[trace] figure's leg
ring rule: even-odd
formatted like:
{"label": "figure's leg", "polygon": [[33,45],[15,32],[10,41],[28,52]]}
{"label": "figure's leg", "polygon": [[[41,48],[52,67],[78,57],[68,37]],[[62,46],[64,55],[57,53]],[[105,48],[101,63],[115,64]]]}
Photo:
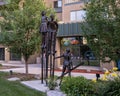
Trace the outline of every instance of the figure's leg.
{"label": "figure's leg", "polygon": [[45,56],[44,55],[46,52],[45,45],[45,41],[46,33],[44,32],[41,33],[42,37],[42,41],[41,48],[42,54],[41,67],[41,79],[42,77],[41,83],[43,83],[43,80],[45,79],[46,69],[45,71],[46,66],[45,68],[46,65],[45,60]]}
{"label": "figure's leg", "polygon": [[62,80],[64,76],[64,74],[66,70],[66,66],[63,65],[63,68],[60,81],[59,85],[61,85]]}
{"label": "figure's leg", "polygon": [[70,69],[74,68],[73,67],[73,64],[71,60],[70,62]]}
{"label": "figure's leg", "polygon": [[52,45],[51,47],[52,42],[51,38],[52,40],[52,32],[47,33],[50,34],[48,36],[49,40],[48,43],[49,41],[48,46],[48,53],[50,57],[49,60],[50,58],[49,62],[50,68],[50,78],[52,76],[52,72],[53,68],[52,67],[53,63],[52,65],[53,60],[52,59],[51,49]]}
{"label": "figure's leg", "polygon": [[42,47],[45,48],[46,44],[46,42],[47,32],[42,32]]}
{"label": "figure's leg", "polygon": [[52,37],[52,33],[50,32],[48,32],[48,38],[47,36],[48,40],[48,53],[51,54],[51,49],[52,39],[51,41]]}
{"label": "figure's leg", "polygon": [[66,66],[64,64],[63,67],[61,76],[63,77],[66,70]]}
{"label": "figure's leg", "polygon": [[52,70],[52,75],[54,78],[54,74],[55,62],[55,56],[56,50],[55,52],[56,47],[55,49],[56,45],[56,32],[51,32],[52,38],[51,37],[52,41],[52,45],[51,43],[52,48],[51,49],[53,57]]}
{"label": "figure's leg", "polygon": [[68,74],[71,78],[71,66],[69,64],[67,68],[68,68]]}
{"label": "figure's leg", "polygon": [[49,60],[48,47],[48,42],[49,44],[48,39],[48,32],[44,32],[43,35],[44,36],[43,40],[44,48],[43,46],[44,50],[45,54],[44,52],[45,56],[45,60],[44,58],[45,62],[44,67],[44,72],[45,74],[44,75],[46,83],[47,86],[48,81],[47,83],[48,75],[48,64]]}
{"label": "figure's leg", "polygon": [[55,52],[56,42],[56,32],[52,32],[52,50],[54,55],[56,51]]}

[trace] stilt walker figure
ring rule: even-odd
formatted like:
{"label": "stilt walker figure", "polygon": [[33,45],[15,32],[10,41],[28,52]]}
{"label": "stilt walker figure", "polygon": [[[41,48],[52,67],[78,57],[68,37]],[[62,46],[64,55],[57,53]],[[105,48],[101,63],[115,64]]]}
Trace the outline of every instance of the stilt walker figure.
{"label": "stilt walker figure", "polygon": [[54,15],[50,15],[50,20],[48,22],[47,27],[48,25],[48,29],[49,33],[48,31],[49,37],[48,35],[49,39],[49,42],[48,40],[49,44],[49,48],[48,52],[50,53],[50,76],[54,77],[54,73],[55,61],[55,57],[56,49],[55,51],[56,47],[55,49],[56,43],[56,36],[58,28],[58,24],[57,21],[53,20],[55,19],[55,16]]}
{"label": "stilt walker figure", "polygon": [[41,48],[42,52],[42,56],[41,69],[41,83],[43,83],[44,75],[46,74],[45,69],[46,62],[44,60],[45,58],[44,57],[46,45],[47,40],[46,42],[47,34],[48,31],[47,26],[48,20],[46,16],[46,12],[44,11],[42,11],[41,14],[41,19],[40,32],[42,36],[42,42],[41,46],[43,46]]}
{"label": "stilt walker figure", "polygon": [[45,48],[46,47],[45,43],[46,45],[46,41],[48,29],[47,30],[48,17],[46,17],[46,13],[47,12],[43,11],[41,13],[41,19],[40,32],[42,35],[42,47]]}
{"label": "stilt walker figure", "polygon": [[[41,19],[40,32],[42,36],[42,46],[41,44],[42,48],[41,46],[42,54],[42,58],[41,62],[42,60],[41,64],[42,62],[41,67],[41,83],[43,83],[43,79],[45,79],[46,83],[47,86],[48,71],[48,66],[50,60],[50,76],[53,76],[54,78],[54,72],[55,58],[55,54],[56,50],[55,52],[56,40],[56,36],[58,28],[58,24],[57,23],[54,19],[54,15],[50,15],[50,19],[49,17],[50,20],[48,20],[48,17],[47,19],[45,11],[42,11],[41,15]],[[50,59],[49,61],[49,57],[50,55]]]}

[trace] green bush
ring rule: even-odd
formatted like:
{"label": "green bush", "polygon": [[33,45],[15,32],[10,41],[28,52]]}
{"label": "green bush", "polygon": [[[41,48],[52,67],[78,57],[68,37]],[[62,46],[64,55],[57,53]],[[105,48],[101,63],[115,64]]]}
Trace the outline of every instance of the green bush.
{"label": "green bush", "polygon": [[104,96],[105,90],[106,90],[106,86],[108,82],[106,81],[99,81],[101,80],[97,81],[98,82],[94,83],[94,92],[96,95],[97,96]]}
{"label": "green bush", "polygon": [[[110,80],[105,84],[104,91],[98,90],[104,94],[101,96],[120,96],[120,77],[115,78],[114,80]],[[99,94],[99,96],[100,96],[100,95]]]}
{"label": "green bush", "polygon": [[100,81],[95,83],[95,85],[94,89],[97,96],[120,96],[120,76],[116,77],[115,77],[111,79],[108,79],[108,81]]}
{"label": "green bush", "polygon": [[52,77],[48,79],[48,87],[50,90],[54,90],[57,86],[57,80],[56,82],[55,78],[52,78]]}
{"label": "green bush", "polygon": [[94,85],[92,81],[91,83],[91,81],[86,79],[87,78],[81,77],[65,77],[63,80],[63,81],[60,88],[62,88],[60,89],[68,95],[66,96],[96,96],[94,94],[94,90],[93,89]]}

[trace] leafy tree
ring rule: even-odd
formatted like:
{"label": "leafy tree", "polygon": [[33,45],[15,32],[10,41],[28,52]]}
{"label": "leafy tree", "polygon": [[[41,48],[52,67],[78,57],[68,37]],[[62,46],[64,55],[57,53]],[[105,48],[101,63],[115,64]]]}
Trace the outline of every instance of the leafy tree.
{"label": "leafy tree", "polygon": [[95,51],[96,56],[100,57],[100,59],[104,61],[105,57],[109,57],[112,60],[118,60],[118,54],[120,51],[120,0],[91,0],[85,5],[86,7],[86,15],[85,19],[86,23],[84,23],[84,25],[83,29],[89,45],[91,49]]}
{"label": "leafy tree", "polygon": [[34,53],[38,48],[40,51],[40,36],[39,32],[40,20],[41,17],[40,16],[41,11],[46,10],[50,13],[50,12],[51,11],[46,8],[44,3],[43,0],[11,0],[10,4],[7,4],[1,7],[0,6],[3,18],[4,16],[4,20],[1,21],[2,31],[0,35],[1,35],[1,38],[0,43],[6,46],[12,50],[12,52],[18,53],[19,52],[21,53],[24,58],[26,67],[26,74],[28,74],[28,60],[30,56],[30,55],[34,54]]}

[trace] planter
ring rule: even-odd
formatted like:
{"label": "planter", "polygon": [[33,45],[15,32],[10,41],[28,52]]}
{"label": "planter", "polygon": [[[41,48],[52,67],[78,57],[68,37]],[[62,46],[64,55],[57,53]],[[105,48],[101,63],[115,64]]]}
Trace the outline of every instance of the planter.
{"label": "planter", "polygon": [[114,61],[108,62],[104,62],[100,61],[100,67],[104,70],[102,71],[106,70],[104,69],[111,70],[114,68],[112,67],[116,67],[116,63]]}

